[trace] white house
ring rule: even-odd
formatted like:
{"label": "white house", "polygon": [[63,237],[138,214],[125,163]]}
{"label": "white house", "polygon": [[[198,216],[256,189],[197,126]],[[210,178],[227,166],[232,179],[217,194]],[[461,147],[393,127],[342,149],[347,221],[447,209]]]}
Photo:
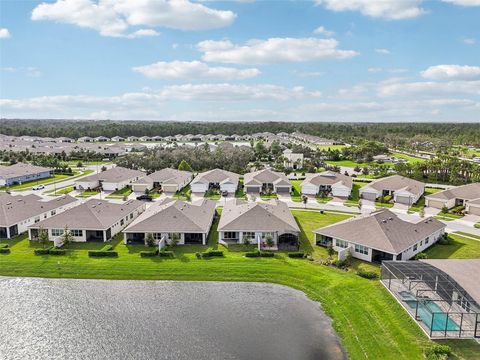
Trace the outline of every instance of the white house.
{"label": "white house", "polygon": [[284,162],[284,167],[290,169],[299,169],[303,168],[304,155],[301,153],[293,153],[293,151],[289,149],[285,149],[283,152]]}
{"label": "white house", "polygon": [[316,195],[323,192],[330,194],[336,197],[347,197],[351,194],[353,183],[352,178],[346,175],[330,171],[326,171],[321,173],[307,174],[305,180],[301,184],[301,192],[305,195]]}
{"label": "white house", "polygon": [[190,185],[193,193],[202,193],[206,192],[209,188],[218,188],[221,192],[226,191],[229,193],[235,193],[238,187],[239,179],[240,176],[238,174],[220,169],[214,169],[209,171],[198,174],[193,180]]}
{"label": "white house", "polygon": [[166,168],[150,174],[141,178],[137,181],[132,184],[132,188],[134,192],[143,192],[156,188],[163,191],[167,193],[174,193],[180,190],[187,185],[192,179],[193,174],[191,172],[178,170],[169,168]]}
{"label": "white house", "polygon": [[425,197],[425,202],[426,206],[432,207],[440,209],[444,206],[449,209],[458,206],[466,206],[469,202],[480,198],[480,183],[474,183],[465,185],[442,191],[429,195]]}
{"label": "white house", "polygon": [[114,167],[102,172],[81,178],[75,181],[75,188],[78,190],[94,189],[100,187],[105,191],[114,191],[122,189],[127,186],[131,185],[146,175],[144,172],[138,170],[134,170],[121,167]]}
{"label": "white house", "polygon": [[365,186],[360,188],[359,193],[361,198],[364,199],[373,201],[383,196],[392,196],[394,202],[407,205],[412,205],[418,201],[424,192],[425,184],[422,182],[398,175],[393,175],[385,178],[377,179]]}
{"label": "white house", "polygon": [[277,193],[290,193],[292,186],[287,177],[284,173],[278,172],[273,171],[269,169],[265,169],[254,172],[248,173],[244,175],[244,188],[247,193],[259,193],[267,191],[271,191]]}

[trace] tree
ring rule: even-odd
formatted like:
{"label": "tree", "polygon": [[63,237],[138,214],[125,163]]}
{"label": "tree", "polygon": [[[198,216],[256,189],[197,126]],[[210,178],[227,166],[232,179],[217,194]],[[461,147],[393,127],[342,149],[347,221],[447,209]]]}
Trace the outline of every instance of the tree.
{"label": "tree", "polygon": [[446,213],[448,213],[448,209],[446,205],[443,205],[441,211],[441,212],[445,214]]}
{"label": "tree", "polygon": [[175,247],[178,243],[180,239],[180,235],[177,233],[172,233],[170,236],[170,246]]}
{"label": "tree", "polygon": [[268,247],[272,248],[275,244],[273,240],[273,238],[271,234],[267,234],[265,238],[266,243]]}
{"label": "tree", "polygon": [[329,242],[327,249],[327,252],[329,256],[329,258],[332,258],[335,253],[335,250],[333,248],[332,242]]}
{"label": "tree", "polygon": [[186,160],[182,160],[179,165],[177,170],[186,171],[192,172],[193,170]]}
{"label": "tree", "polygon": [[242,241],[244,245],[250,245],[250,238],[246,235],[244,233]]}
{"label": "tree", "polygon": [[302,195],[302,201],[304,205],[305,209],[308,201],[308,197],[304,195],[303,197]]}
{"label": "tree", "polygon": [[80,161],[77,162],[77,167],[79,168],[83,167],[83,163]]}
{"label": "tree", "polygon": [[42,246],[44,248],[49,245],[50,240],[49,238],[48,231],[46,230],[42,227],[40,227],[38,231],[38,241]]}
{"label": "tree", "polygon": [[148,233],[146,237],[145,243],[146,241],[146,246],[151,247],[153,247],[155,244],[155,240],[152,233]]}
{"label": "tree", "polygon": [[65,226],[63,234],[61,237],[62,241],[62,245],[67,246],[74,240],[74,237],[71,232],[68,228],[68,226]]}

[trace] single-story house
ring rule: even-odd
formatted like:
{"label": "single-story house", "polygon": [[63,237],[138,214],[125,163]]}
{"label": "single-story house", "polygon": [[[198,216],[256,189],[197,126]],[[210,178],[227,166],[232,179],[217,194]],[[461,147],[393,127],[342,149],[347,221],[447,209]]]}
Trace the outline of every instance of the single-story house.
{"label": "single-story house", "polygon": [[283,164],[285,168],[292,169],[299,169],[303,168],[304,155],[301,153],[295,153],[290,149],[285,149],[283,152],[284,163]]}
{"label": "single-story house", "polygon": [[74,183],[77,190],[82,190],[95,189],[99,187],[107,191],[116,191],[132,184],[146,175],[143,171],[129,169],[117,166],[102,172],[77,179]]}
{"label": "single-story house", "polygon": [[68,228],[75,242],[104,242],[110,240],[126,226],[136,219],[141,213],[145,211],[145,203],[137,200],[130,200],[122,204],[115,203],[111,203],[105,200],[100,200],[92,199],[84,203],[47,219],[29,226],[29,236],[30,240],[37,240],[40,228],[46,230],[51,240],[58,241],[64,233],[65,228]]}
{"label": "single-story house", "polygon": [[87,136],[83,136],[83,137],[78,138],[78,142],[82,142],[83,143],[88,142],[92,142],[95,140],[91,137]]}
{"label": "single-story house", "polygon": [[322,246],[332,245],[335,250],[339,252],[339,257],[345,255],[345,251],[349,251],[353,257],[370,262],[380,262],[386,260],[409,260],[439,240],[445,232],[446,225],[432,217],[424,219],[416,223],[412,223],[402,220],[394,213],[386,209],[366,215],[360,215],[314,231],[316,244]]}
{"label": "single-story house", "polygon": [[467,214],[478,215],[480,216],[480,198],[477,199],[469,201],[466,202],[466,207],[465,209]]}
{"label": "single-story house", "polygon": [[193,193],[202,193],[206,192],[209,188],[218,188],[221,192],[226,191],[229,193],[235,193],[238,187],[239,180],[240,176],[238,174],[220,169],[214,169],[199,174],[194,178],[190,185]]}
{"label": "single-story house", "polygon": [[138,137],[134,136],[129,136],[128,138],[127,136],[127,141],[134,142],[138,141],[139,139]]}
{"label": "single-story house", "polygon": [[425,206],[432,207],[440,209],[445,206],[449,209],[453,208],[453,207],[466,205],[470,201],[472,201],[480,198],[480,183],[474,183],[465,185],[442,191],[429,195],[425,197]]}
{"label": "single-story house", "polygon": [[161,188],[164,192],[173,193],[179,191],[188,184],[191,180],[193,175],[191,172],[178,170],[169,168],[166,168],[150,174],[141,178],[132,184],[133,191],[138,192],[143,192],[156,188]]}
{"label": "single-story house", "polygon": [[75,206],[79,203],[79,200],[68,195],[61,196],[46,200],[34,194],[23,196],[18,195],[14,196],[7,194],[0,196],[0,238],[11,238],[27,231],[29,226],[51,217]]}
{"label": "single-story house", "polygon": [[107,137],[103,136],[97,136],[99,137],[95,137],[94,140],[96,142],[106,142],[111,140]]}
{"label": "single-story house", "polygon": [[301,192],[305,195],[316,195],[323,192],[330,193],[334,196],[339,197],[346,197],[350,196],[352,190],[353,182],[352,178],[349,176],[331,171],[327,171],[319,173],[306,174],[306,178],[301,184]]}
{"label": "single-story house", "polygon": [[48,178],[52,176],[53,169],[24,163],[18,163],[8,166],[0,166],[0,186],[9,186],[26,182]]}
{"label": "single-story house", "polygon": [[269,169],[265,169],[254,172],[248,173],[244,175],[244,188],[247,193],[257,193],[264,192],[269,190],[276,193],[290,193],[292,186],[287,177],[284,173],[278,172],[273,171]]}
{"label": "single-story house", "polygon": [[115,136],[111,138],[112,141],[117,142],[121,142],[125,141],[125,138],[119,136]]}
{"label": "single-story house", "polygon": [[246,243],[257,244],[261,247],[267,247],[266,242],[267,237],[270,236],[274,243],[274,248],[286,250],[298,249],[300,230],[288,206],[283,202],[276,200],[271,200],[267,202],[249,202],[238,199],[227,201],[222,211],[222,215],[220,219],[218,227],[219,237],[219,242],[225,244],[237,244]]}
{"label": "single-story house", "polygon": [[367,185],[360,188],[359,192],[362,199],[374,201],[378,198],[388,196],[392,196],[394,202],[407,205],[412,205],[418,201],[423,194],[425,189],[425,184],[422,182],[398,175],[393,175],[391,176],[374,180]]}
{"label": "single-story house", "polygon": [[170,243],[173,239],[177,240],[179,245],[194,244],[205,245],[215,216],[215,201],[204,199],[200,202],[194,204],[188,202],[167,198],[162,201],[154,202],[148,209],[123,231],[125,243],[145,243],[148,234],[152,234],[156,243],[163,239],[164,243]]}

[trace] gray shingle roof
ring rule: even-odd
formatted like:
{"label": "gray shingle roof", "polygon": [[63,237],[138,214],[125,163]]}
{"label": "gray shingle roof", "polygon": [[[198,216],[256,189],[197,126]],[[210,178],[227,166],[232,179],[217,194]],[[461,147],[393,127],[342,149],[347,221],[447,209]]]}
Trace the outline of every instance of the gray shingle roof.
{"label": "gray shingle roof", "polygon": [[236,199],[231,201],[227,201],[223,209],[218,228],[219,231],[278,231],[301,232],[291,212],[286,204],[277,200],[272,200],[268,202],[248,202]]}
{"label": "gray shingle roof", "polygon": [[209,171],[204,172],[197,175],[192,182],[193,183],[203,182],[214,183],[221,183],[226,181],[230,181],[236,185],[239,181],[239,175],[235,173],[220,169],[214,169]]}
{"label": "gray shingle roof", "polygon": [[35,174],[46,172],[53,171],[53,169],[24,163],[18,163],[8,166],[0,166],[0,177],[6,179]]}
{"label": "gray shingle roof", "polygon": [[426,197],[426,198],[434,200],[436,199],[441,200],[448,200],[458,198],[468,200],[472,200],[480,198],[480,183],[474,183],[465,185],[435,193]]}
{"label": "gray shingle roof", "polygon": [[352,189],[353,182],[351,177],[343,174],[337,173],[330,171],[326,171],[321,173],[306,174],[306,179],[302,182],[301,186],[311,184],[316,186],[325,185],[331,185],[339,183]]}
{"label": "gray shingle roof", "polygon": [[269,169],[265,169],[254,172],[244,174],[244,185],[260,185],[264,183],[270,183],[278,185],[291,185],[287,177],[284,173],[278,172],[273,171]]}
{"label": "gray shingle roof", "polygon": [[428,218],[416,223],[412,223],[402,220],[394,213],[389,210],[385,209],[368,215],[363,215],[340,222],[314,231],[316,233],[344,240],[394,254],[400,253],[421,240],[441,229],[446,226],[435,218]]}
{"label": "gray shingle roof", "polygon": [[67,226],[71,229],[99,229],[97,230],[107,229],[133,211],[138,208],[144,205],[141,201],[134,200],[130,200],[123,204],[113,203],[103,200],[92,199],[86,202],[38,223],[30,226],[32,228],[38,228],[42,226],[45,228],[63,228]]}
{"label": "gray shingle roof", "polygon": [[161,184],[172,184],[181,185],[190,180],[192,176],[192,172],[178,170],[169,168],[164,169],[160,170],[148,175],[134,183],[141,184],[145,183],[145,179],[153,182],[157,182]]}
{"label": "gray shingle roof", "polygon": [[420,195],[424,193],[425,183],[412,179],[398,175],[393,175],[388,177],[375,180],[365,186],[362,190],[365,190],[369,188],[373,188],[378,191],[387,190],[391,190],[395,191],[404,190],[409,192],[413,194],[420,194]]}
{"label": "gray shingle roof", "polygon": [[162,201],[156,202],[149,207],[146,211],[131,223],[124,231],[127,232],[140,232],[163,233],[177,232],[181,233],[186,232],[195,232],[208,233],[214,217],[216,204],[214,201],[205,199],[201,202],[194,204],[184,201],[167,198]]}
{"label": "gray shingle roof", "polygon": [[146,174],[142,171],[129,169],[117,166],[102,172],[77,179],[77,181],[82,182],[94,181],[99,180],[106,182],[111,182],[113,183],[120,182],[137,177],[142,177]]}

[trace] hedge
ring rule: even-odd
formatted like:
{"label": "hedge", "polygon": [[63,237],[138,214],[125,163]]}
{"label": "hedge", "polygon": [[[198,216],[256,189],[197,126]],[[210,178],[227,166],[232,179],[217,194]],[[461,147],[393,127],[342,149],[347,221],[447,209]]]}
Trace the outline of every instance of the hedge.
{"label": "hedge", "polygon": [[56,256],[64,255],[66,254],[66,250],[64,249],[55,248],[51,248],[50,250],[49,248],[48,254],[51,255],[58,255]]}
{"label": "hedge", "polygon": [[210,250],[202,253],[198,252],[197,251],[196,256],[197,258],[202,259],[214,257],[223,257],[224,255],[223,251],[214,250]]}
{"label": "hedge", "polygon": [[0,249],[0,254],[8,254],[10,253],[10,249],[7,247],[3,247],[1,248]]}
{"label": "hedge", "polygon": [[174,258],[175,256],[174,257],[174,252],[172,251],[162,250],[164,251],[159,251],[158,254],[160,257],[169,258]]}
{"label": "hedge", "polygon": [[4,248],[8,248],[9,246],[9,244],[0,244],[0,249]]}
{"label": "hedge", "polygon": [[93,257],[117,257],[119,252],[113,251],[113,246],[108,244],[109,245],[105,245],[102,249],[98,250],[92,250],[88,251],[88,256]]}
{"label": "hedge", "polygon": [[156,250],[145,251],[141,251],[140,253],[140,257],[153,257],[157,255],[158,253],[158,249],[154,249]]}
{"label": "hedge", "polygon": [[248,257],[274,257],[275,254],[272,252],[255,250],[255,251],[245,253],[245,256]]}
{"label": "hedge", "polygon": [[306,256],[307,255],[303,252],[290,252],[289,254],[288,252],[288,257],[293,258],[305,258]]}
{"label": "hedge", "polygon": [[427,359],[428,360],[441,360],[449,358],[452,352],[451,348],[447,345],[435,344],[425,349],[424,353]]}
{"label": "hedge", "polygon": [[373,271],[369,271],[362,268],[359,268],[357,272],[357,276],[358,275],[361,277],[368,279],[376,279],[378,278],[378,274],[377,273]]}
{"label": "hedge", "polygon": [[34,252],[35,255],[48,255],[51,248],[50,246],[49,248],[41,249],[35,249]]}

